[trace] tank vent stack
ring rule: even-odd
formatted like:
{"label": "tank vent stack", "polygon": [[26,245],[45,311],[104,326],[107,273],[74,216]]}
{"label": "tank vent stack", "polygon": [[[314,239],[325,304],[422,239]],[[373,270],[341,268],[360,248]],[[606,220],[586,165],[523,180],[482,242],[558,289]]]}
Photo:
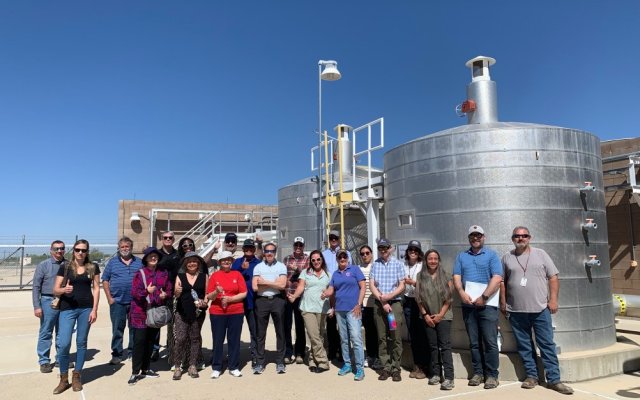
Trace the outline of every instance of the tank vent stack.
{"label": "tank vent stack", "polygon": [[467,86],[467,99],[458,107],[462,114],[467,116],[468,124],[481,124],[494,122],[498,122],[497,97],[496,83],[490,79],[490,67],[497,61],[492,57],[478,56],[468,61],[464,64],[471,70],[472,79],[471,83]]}

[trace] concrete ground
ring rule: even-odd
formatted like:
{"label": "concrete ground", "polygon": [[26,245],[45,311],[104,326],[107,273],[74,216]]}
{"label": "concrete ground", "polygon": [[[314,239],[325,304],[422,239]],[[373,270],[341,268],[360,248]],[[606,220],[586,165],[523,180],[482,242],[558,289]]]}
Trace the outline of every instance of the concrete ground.
{"label": "concrete ground", "polygon": [[[51,393],[57,382],[56,373],[44,374],[39,373],[35,351],[39,320],[33,316],[30,291],[0,293],[0,384],[3,399],[33,399],[64,398],[87,399],[192,399],[295,399],[334,398],[361,399],[405,399],[413,398],[478,400],[483,399],[558,399],[566,397],[543,387],[527,390],[521,389],[518,381],[502,381],[496,390],[468,387],[465,380],[458,379],[454,390],[448,392],[440,391],[438,386],[428,386],[426,380],[408,379],[408,371],[403,373],[403,382],[379,381],[374,371],[365,368],[366,378],[361,382],[354,382],[352,376],[338,377],[336,368],[322,374],[311,374],[305,365],[289,365],[285,375],[276,375],[273,362],[269,364],[263,375],[253,376],[248,365],[242,366],[243,378],[234,378],[226,372],[217,380],[210,379],[210,367],[201,372],[200,378],[194,379],[184,375],[181,381],[173,381],[165,358],[151,365],[161,374],[157,379],[146,378],[133,386],[126,385],[132,368],[129,360],[118,366],[109,366],[111,330],[106,302],[101,302],[98,320],[90,330],[88,359],[83,372],[84,390],[76,393],[70,390],[56,396]],[[640,399],[640,371],[595,380],[570,384],[575,390],[574,399]],[[621,319],[622,331],[630,342],[640,345],[640,320]],[[205,349],[211,349],[211,334],[209,322],[204,322],[203,335]],[[275,333],[270,331],[267,338],[267,350],[275,350]],[[246,362],[248,332],[245,325],[243,336],[243,361]],[[273,361],[272,353],[266,356]],[[207,350],[204,357],[210,357]]]}

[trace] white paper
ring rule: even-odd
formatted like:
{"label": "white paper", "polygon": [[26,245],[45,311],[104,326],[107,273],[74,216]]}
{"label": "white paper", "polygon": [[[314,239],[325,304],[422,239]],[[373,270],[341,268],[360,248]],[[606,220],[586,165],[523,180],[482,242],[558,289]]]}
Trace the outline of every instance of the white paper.
{"label": "white paper", "polygon": [[[481,296],[487,288],[488,284],[466,281],[465,287],[465,291],[471,298],[473,302]],[[485,303],[486,305],[490,306],[499,307],[499,294],[500,290],[498,289]]]}

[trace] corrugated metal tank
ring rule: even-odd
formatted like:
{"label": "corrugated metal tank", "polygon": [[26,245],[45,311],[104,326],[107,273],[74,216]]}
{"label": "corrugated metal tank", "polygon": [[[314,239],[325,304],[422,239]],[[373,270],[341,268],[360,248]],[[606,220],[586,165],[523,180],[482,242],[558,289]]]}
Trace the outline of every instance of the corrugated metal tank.
{"label": "corrugated metal tank", "polygon": [[[560,287],[559,312],[553,316],[556,343],[563,352],[600,348],[616,343],[612,306],[607,234],[599,138],[589,133],[573,129],[534,124],[493,122],[461,126],[419,138],[390,150],[384,157],[385,185],[385,225],[389,238],[396,243],[405,243],[410,240],[429,240],[442,256],[442,264],[450,273],[456,254],[469,247],[467,232],[469,225],[480,224],[485,230],[487,238],[485,245],[502,254],[513,248],[510,236],[514,227],[520,225],[529,227],[533,237],[531,245],[546,250],[559,268]],[[454,347],[469,348],[458,305],[452,338]],[[584,231],[580,226],[588,217],[598,224],[597,230]],[[589,255],[596,255],[601,262],[599,267],[584,267]],[[510,336],[503,346],[503,351],[516,351],[514,340]],[[597,190],[580,193],[585,181],[592,181]],[[502,320],[502,329],[510,329]]]}
{"label": "corrugated metal tank", "polygon": [[321,231],[322,223],[321,212],[313,195],[318,192],[318,183],[316,178],[307,178],[278,189],[278,255],[279,259],[293,252],[293,239],[299,236],[305,238],[305,250],[308,251],[319,248],[321,243]]}

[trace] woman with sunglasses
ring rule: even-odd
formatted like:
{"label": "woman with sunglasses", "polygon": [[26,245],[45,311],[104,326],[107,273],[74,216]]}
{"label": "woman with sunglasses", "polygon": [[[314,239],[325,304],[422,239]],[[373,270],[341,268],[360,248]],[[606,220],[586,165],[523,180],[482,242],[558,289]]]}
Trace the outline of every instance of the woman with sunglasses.
{"label": "woman with sunglasses", "polygon": [[403,311],[410,338],[412,354],[414,362],[414,368],[410,373],[409,377],[417,379],[425,379],[426,375],[424,371],[428,363],[427,353],[423,343],[426,343],[426,335],[415,298],[415,288],[417,276],[421,270],[423,265],[423,255],[420,242],[416,240],[410,240],[404,254],[405,286],[403,301]]}
{"label": "woman with sunglasses", "polygon": [[346,250],[339,250],[336,256],[338,268],[332,276],[328,288],[322,293],[321,298],[326,298],[330,296],[335,296],[335,311],[339,329],[342,355],[344,363],[337,375],[344,376],[353,371],[350,358],[350,348],[352,344],[355,361],[355,371],[354,380],[359,381],[364,380],[364,351],[362,345],[361,321],[362,315],[361,307],[365,293],[365,278],[359,267],[354,265],[349,265],[349,256]]}
{"label": "woman with sunglasses", "polygon": [[429,385],[436,385],[440,382],[442,370],[444,368],[444,380],[441,385],[441,390],[452,390],[454,386],[454,373],[450,337],[453,314],[451,308],[453,286],[450,275],[440,266],[440,254],[435,250],[431,249],[425,253],[426,265],[418,274],[416,281],[416,299],[421,317],[426,325],[426,331],[430,352]]}
{"label": "woman with sunglasses", "polygon": [[154,247],[148,247],[144,252],[142,260],[143,268],[137,271],[133,279],[131,291],[132,301],[129,316],[131,326],[135,328],[132,364],[132,375],[128,381],[128,385],[134,385],[142,378],[159,376],[156,372],[150,369],[151,357],[155,340],[159,334],[160,328],[146,327],[146,314],[148,309],[164,305],[166,300],[171,297],[172,287],[167,270],[157,268],[158,264],[162,257],[160,251]]}
{"label": "woman with sunglasses", "polygon": [[[89,258],[89,242],[83,239],[74,242],[73,250],[73,258],[67,269],[62,265],[58,271],[54,287],[54,294],[60,296],[59,332],[60,348],[59,362],[60,368],[60,381],[52,394],[58,394],[63,392],[71,386],[74,391],[82,391],[81,375],[86,355],[88,334],[90,327],[97,319],[97,312],[99,300],[100,286],[99,276],[100,272],[99,267],[91,262]],[[76,362],[70,386],[68,380],[69,356],[74,325],[76,329]]]}
{"label": "woman with sunglasses", "polygon": [[326,336],[326,318],[330,308],[329,299],[321,297],[323,292],[328,286],[331,278],[328,272],[326,263],[321,251],[315,250],[309,254],[309,265],[298,277],[298,285],[295,292],[287,295],[289,302],[293,303],[298,299],[302,297],[300,304],[300,308],[309,340],[310,344],[310,359],[309,364],[314,363],[309,368],[311,372],[321,373],[329,370],[330,364],[324,345],[324,341]]}
{"label": "woman with sunglasses", "polygon": [[365,296],[363,301],[362,318],[362,322],[365,333],[365,345],[367,358],[365,360],[365,365],[373,369],[379,369],[378,350],[378,339],[377,332],[373,316],[374,312],[374,298],[371,294],[369,286],[369,278],[373,261],[373,255],[371,247],[367,245],[360,246],[359,252],[361,261],[360,268],[366,280],[365,289]]}

